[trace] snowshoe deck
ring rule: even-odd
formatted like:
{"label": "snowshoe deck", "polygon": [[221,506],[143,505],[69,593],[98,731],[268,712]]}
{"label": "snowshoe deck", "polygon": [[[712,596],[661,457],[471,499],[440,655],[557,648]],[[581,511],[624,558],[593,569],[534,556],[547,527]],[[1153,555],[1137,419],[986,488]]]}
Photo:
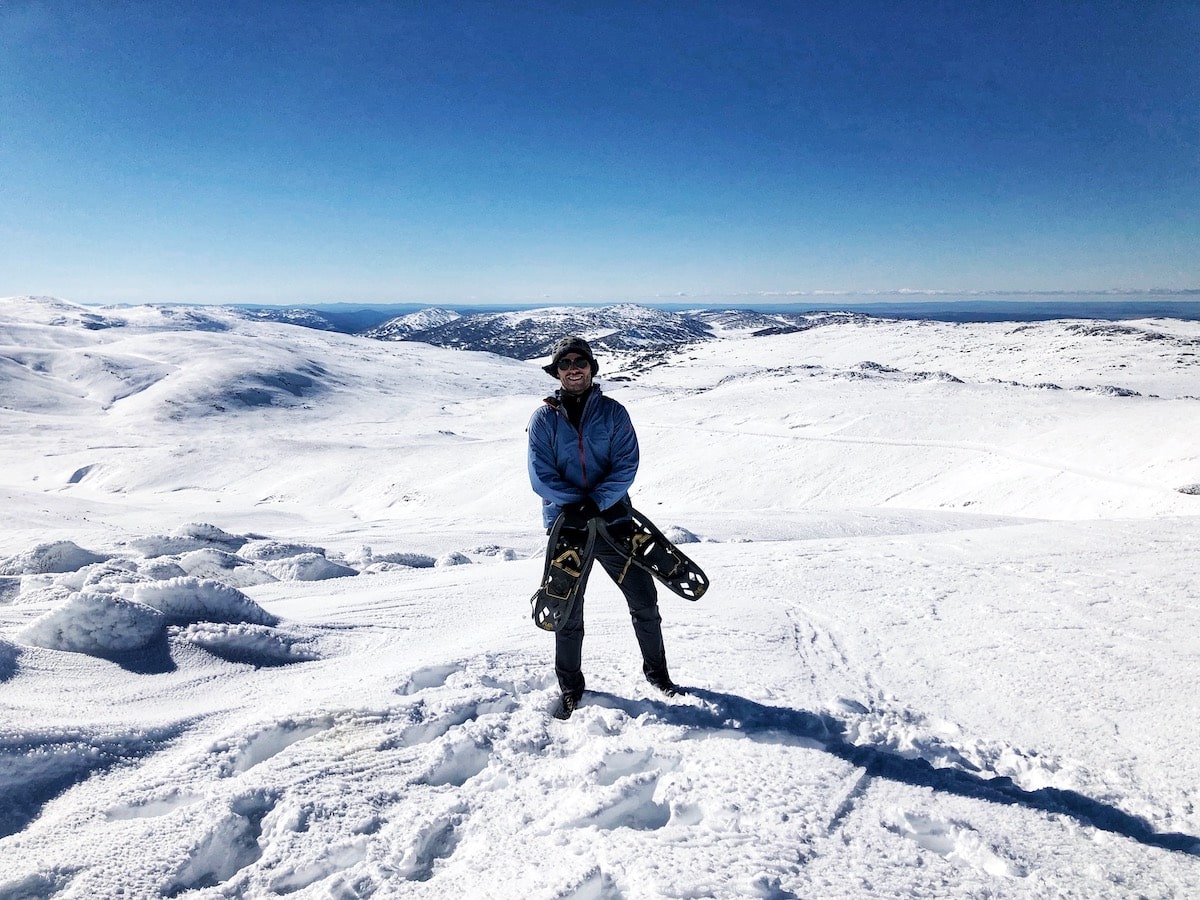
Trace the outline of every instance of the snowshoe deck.
{"label": "snowshoe deck", "polygon": [[564,527],[565,516],[560,515],[552,527],[548,542],[542,583],[531,599],[533,622],[541,629],[554,632],[561,629],[570,615],[581,587],[592,565],[597,529],[591,525],[584,531]]}
{"label": "snowshoe deck", "polygon": [[669,540],[662,533],[646,516],[632,509],[634,530],[629,543],[620,542],[612,538],[605,529],[604,535],[608,542],[626,555],[631,562],[648,572],[670,590],[689,600],[697,600],[707,591],[709,580],[701,568]]}

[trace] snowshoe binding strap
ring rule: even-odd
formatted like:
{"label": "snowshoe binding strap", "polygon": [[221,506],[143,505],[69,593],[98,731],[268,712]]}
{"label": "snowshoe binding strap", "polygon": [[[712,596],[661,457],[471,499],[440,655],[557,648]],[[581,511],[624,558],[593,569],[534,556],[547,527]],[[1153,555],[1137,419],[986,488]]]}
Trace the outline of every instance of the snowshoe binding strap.
{"label": "snowshoe binding strap", "polygon": [[646,517],[635,509],[632,510],[634,529],[632,537],[628,543],[613,538],[602,522],[593,521],[593,525],[598,523],[601,534],[609,544],[626,556],[627,561],[619,580],[623,580],[630,564],[635,565],[649,573],[674,593],[691,600],[698,600],[708,588],[709,580],[701,568],[667,539],[659,529]]}

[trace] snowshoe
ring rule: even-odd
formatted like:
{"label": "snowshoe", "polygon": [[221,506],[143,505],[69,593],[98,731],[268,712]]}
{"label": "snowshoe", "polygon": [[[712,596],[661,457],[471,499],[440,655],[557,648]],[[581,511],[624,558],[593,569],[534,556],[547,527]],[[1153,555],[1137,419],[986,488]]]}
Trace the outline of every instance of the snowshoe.
{"label": "snowshoe", "polygon": [[709,580],[701,568],[667,539],[659,529],[645,516],[633,509],[633,533],[627,540],[616,540],[605,530],[604,535],[608,541],[628,558],[630,562],[642,568],[675,593],[689,600],[698,600],[708,588]]}
{"label": "snowshoe", "polygon": [[533,622],[541,629],[554,632],[560,630],[569,618],[580,589],[585,581],[592,564],[595,539],[597,531],[591,523],[586,530],[564,527],[565,517],[560,515],[552,527],[548,542],[542,583],[531,599]]}

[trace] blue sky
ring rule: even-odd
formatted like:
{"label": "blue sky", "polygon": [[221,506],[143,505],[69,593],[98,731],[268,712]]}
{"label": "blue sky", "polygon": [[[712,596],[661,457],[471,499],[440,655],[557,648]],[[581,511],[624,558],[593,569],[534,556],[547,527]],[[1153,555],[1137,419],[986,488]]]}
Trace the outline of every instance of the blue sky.
{"label": "blue sky", "polygon": [[1200,4],[1193,2],[651,2],[118,2],[4,0],[0,19],[0,295],[37,293],[86,302],[576,302],[743,297],[813,291],[1038,291],[1200,287]]}

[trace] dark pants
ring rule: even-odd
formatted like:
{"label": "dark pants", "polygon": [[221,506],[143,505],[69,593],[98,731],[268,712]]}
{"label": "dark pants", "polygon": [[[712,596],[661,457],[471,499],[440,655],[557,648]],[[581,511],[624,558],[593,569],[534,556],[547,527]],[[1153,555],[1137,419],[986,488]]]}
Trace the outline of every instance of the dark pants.
{"label": "dark pants", "polygon": [[[643,672],[650,680],[668,680],[667,667],[655,586],[653,577],[637,566],[629,565],[621,579],[622,571],[626,569],[626,558],[600,537],[596,543],[595,560],[618,585],[626,600],[643,660]],[[556,634],[555,670],[562,692],[582,691],[585,685],[581,667],[584,632],[584,602],[585,584],[581,588],[569,619]]]}

